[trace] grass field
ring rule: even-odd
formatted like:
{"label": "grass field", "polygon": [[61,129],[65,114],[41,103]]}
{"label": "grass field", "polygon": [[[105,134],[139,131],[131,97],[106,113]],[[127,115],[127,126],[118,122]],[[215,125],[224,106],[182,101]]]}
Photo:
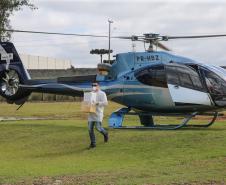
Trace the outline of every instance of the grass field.
{"label": "grass field", "polygon": [[[53,120],[13,121],[8,121],[0,122],[0,184],[52,184],[56,185],[63,184],[106,184],[110,185],[119,184],[215,184],[226,184],[226,120],[218,120],[216,124],[210,128],[206,129],[201,129],[169,131],[148,131],[126,130],[109,130],[110,136],[110,142],[105,144],[101,135],[97,134],[97,148],[90,150],[87,149],[89,142],[86,119],[86,115],[80,112],[79,103],[27,103],[18,112],[15,105],[0,104],[0,117],[35,117],[50,118]],[[106,110],[106,116],[119,107],[117,104],[111,103]],[[133,117],[127,117],[126,122],[131,125],[137,123],[137,119]],[[179,121],[172,118],[170,119],[162,119],[163,122],[170,121]],[[107,119],[105,119],[104,126],[107,127]],[[207,120],[196,120],[196,122],[204,122]]]}

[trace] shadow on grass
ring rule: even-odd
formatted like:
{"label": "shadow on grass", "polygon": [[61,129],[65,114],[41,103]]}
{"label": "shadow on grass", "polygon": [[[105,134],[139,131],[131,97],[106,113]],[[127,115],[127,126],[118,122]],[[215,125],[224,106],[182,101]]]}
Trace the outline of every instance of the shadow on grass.
{"label": "shadow on grass", "polygon": [[11,126],[20,128],[24,127],[25,128],[33,128],[31,127],[40,128],[62,128],[60,129],[64,128],[68,130],[73,129],[85,129],[86,127],[86,125],[82,126],[80,125],[76,125],[76,122],[75,125],[62,125],[51,123],[45,123],[47,124],[43,123],[42,124],[36,123],[22,123],[24,124],[18,123],[8,123],[10,124],[5,123],[4,124],[0,124],[0,127],[7,127],[5,126],[13,127]]}
{"label": "shadow on grass", "polygon": [[88,148],[87,146],[84,146],[76,149],[74,148],[67,149],[69,148],[65,149],[67,148],[62,147],[62,150],[60,151],[51,152],[41,153],[37,155],[35,155],[37,154],[31,155],[28,157],[35,158],[53,158],[65,156],[76,155],[74,154],[79,155],[80,155],[85,152],[90,150]]}
{"label": "shadow on grass", "polygon": [[120,132],[126,131],[137,132],[135,131],[144,132],[158,132],[156,131],[161,132],[176,132],[193,131],[226,131],[226,128],[225,127],[219,128],[210,128],[212,127],[206,128],[195,127],[193,128],[186,127],[182,128],[173,130],[161,129],[156,129],[140,128],[131,128],[133,129],[129,128],[117,129],[111,128],[107,130],[114,131],[122,131]]}

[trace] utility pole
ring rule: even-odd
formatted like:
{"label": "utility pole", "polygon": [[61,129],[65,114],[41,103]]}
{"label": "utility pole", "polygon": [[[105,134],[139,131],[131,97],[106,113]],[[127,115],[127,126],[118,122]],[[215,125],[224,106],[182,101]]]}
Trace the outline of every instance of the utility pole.
{"label": "utility pole", "polygon": [[109,19],[108,18],[109,28],[109,33],[108,37],[109,41],[108,54],[108,60],[110,63],[110,54],[111,52],[110,45],[111,31],[111,23],[113,23],[113,21]]}

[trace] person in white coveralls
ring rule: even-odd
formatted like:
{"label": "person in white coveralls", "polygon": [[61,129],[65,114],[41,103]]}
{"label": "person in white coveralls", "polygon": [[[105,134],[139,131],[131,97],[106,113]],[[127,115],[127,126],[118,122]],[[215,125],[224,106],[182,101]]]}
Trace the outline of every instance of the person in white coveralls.
{"label": "person in white coveralls", "polygon": [[94,130],[94,126],[96,127],[97,131],[99,131],[104,137],[104,142],[108,142],[108,132],[102,127],[102,123],[104,115],[104,107],[108,105],[107,97],[105,93],[100,88],[99,84],[97,83],[92,83],[92,92],[95,92],[96,94],[96,101],[91,103],[94,103],[96,106],[96,112],[94,113],[89,113],[88,118],[88,127],[91,144],[90,142],[90,148],[95,148],[96,146],[96,140]]}

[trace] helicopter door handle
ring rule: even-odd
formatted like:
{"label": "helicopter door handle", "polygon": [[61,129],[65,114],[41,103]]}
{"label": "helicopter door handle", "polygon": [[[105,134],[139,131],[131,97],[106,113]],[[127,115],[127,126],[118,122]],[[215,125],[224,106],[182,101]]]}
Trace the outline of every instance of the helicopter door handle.
{"label": "helicopter door handle", "polygon": [[176,89],[179,89],[179,86],[178,85],[174,85],[175,90]]}

